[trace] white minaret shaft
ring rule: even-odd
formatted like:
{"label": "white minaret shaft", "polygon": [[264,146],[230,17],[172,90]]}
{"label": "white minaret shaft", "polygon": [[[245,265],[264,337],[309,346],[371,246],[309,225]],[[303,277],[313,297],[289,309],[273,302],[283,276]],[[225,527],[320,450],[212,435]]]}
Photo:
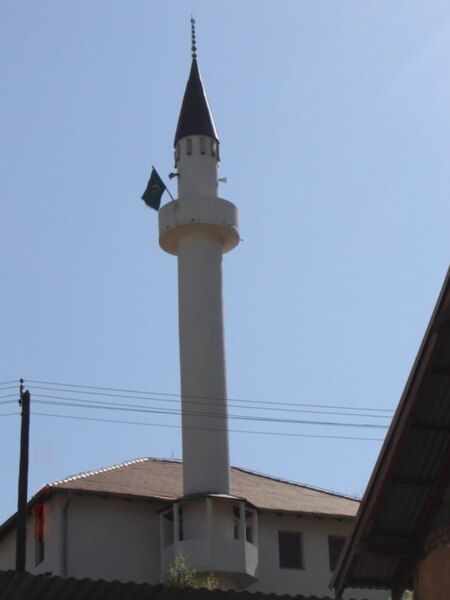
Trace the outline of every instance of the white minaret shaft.
{"label": "white minaret shaft", "polygon": [[222,275],[222,255],[236,246],[239,242],[237,210],[233,204],[217,196],[217,166],[219,158],[219,142],[200,76],[194,55],[175,137],[175,165],[178,171],[178,199],[165,205],[159,212],[160,245],[165,251],[178,255],[180,361],[182,401],[183,457],[184,495],[208,492],[230,494],[230,482],[223,310]]}

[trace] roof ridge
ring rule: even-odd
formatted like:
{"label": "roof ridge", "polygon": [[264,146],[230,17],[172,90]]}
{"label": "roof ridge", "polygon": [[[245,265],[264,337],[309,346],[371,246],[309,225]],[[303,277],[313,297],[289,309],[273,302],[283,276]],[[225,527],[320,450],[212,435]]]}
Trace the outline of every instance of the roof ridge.
{"label": "roof ridge", "polygon": [[174,459],[155,457],[140,457],[138,458],[132,459],[105,467],[88,471],[83,471],[79,473],[71,475],[61,479],[50,482],[46,485],[53,487],[69,481],[80,479],[101,473],[110,471],[129,466],[131,465],[148,461],[158,462],[181,463],[182,459]]}
{"label": "roof ridge", "polygon": [[121,468],[135,464],[148,461],[152,459],[145,457],[133,459],[105,467],[88,471],[84,471],[77,474],[71,475],[59,480],[56,480],[47,484],[47,485],[51,487],[55,487],[63,483],[76,480],[81,479],[101,473],[112,471]]}
{"label": "roof ridge", "polygon": [[361,498],[353,495],[336,492],[323,488],[302,483],[287,479],[266,474],[246,468],[233,466],[231,468],[257,476],[288,484],[293,485],[307,489],[324,493],[334,496],[342,498],[356,501],[360,502]]}

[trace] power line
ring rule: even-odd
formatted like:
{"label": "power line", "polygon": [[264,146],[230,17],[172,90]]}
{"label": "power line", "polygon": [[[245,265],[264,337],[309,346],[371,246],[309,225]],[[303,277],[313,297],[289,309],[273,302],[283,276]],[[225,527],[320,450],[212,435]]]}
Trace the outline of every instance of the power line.
{"label": "power line", "polygon": [[[317,421],[297,419],[288,419],[261,417],[242,415],[234,415],[218,414],[195,411],[191,412],[184,411],[184,415],[225,419],[265,422],[271,422],[290,424],[297,424],[321,426],[330,426],[358,428],[387,429],[389,426],[369,423],[359,423],[324,421]],[[61,406],[69,406],[73,407],[131,412],[173,415],[181,415],[181,412],[174,409],[144,408],[137,409],[128,407],[116,406],[108,406],[92,403],[93,404],[80,403],[83,401],[74,401],[79,403],[78,404],[70,401],[66,402],[62,401],[55,402],[51,400],[34,400],[37,395],[35,393],[33,397],[33,403]]]}
{"label": "power line", "polygon": [[[49,413],[42,413],[34,411],[30,414],[38,416],[61,418],[76,420],[122,424],[144,426],[182,429],[182,427],[178,425],[142,422],[140,421],[128,421],[87,417],[83,417],[71,415],[65,415]],[[232,429],[226,430],[233,433],[255,434],[288,437],[298,437],[317,438],[370,441],[384,441],[383,438],[357,437],[347,436],[333,436],[327,435],[305,434],[281,432],[271,432],[250,430]],[[213,429],[207,428],[207,431],[224,431],[224,429],[217,428]],[[206,428],[196,427],[187,427],[188,429],[203,430]]]}
{"label": "power line", "polygon": [[0,391],[5,391],[15,389],[17,389],[18,386],[14,385],[15,386],[0,387]]}
{"label": "power line", "polygon": [[9,412],[11,413],[6,413],[0,414],[0,417],[5,417],[14,415],[18,415],[21,413],[17,412]]}
{"label": "power line", "polygon": [[4,401],[0,402],[0,405],[15,403],[19,400],[6,400],[8,401]]}
{"label": "power line", "polygon": [[[34,380],[27,380],[27,383],[78,388],[93,390],[105,390],[111,392],[122,392],[136,394],[155,395],[160,396],[177,397],[179,398],[183,396],[178,393],[173,393],[150,391],[134,390],[130,389],[93,386],[78,384],[46,381]],[[229,398],[228,401],[249,403],[261,405],[261,404],[295,406],[299,406],[316,408],[325,408],[347,410],[359,410],[375,412],[395,412],[391,409],[387,409],[360,407],[342,406],[317,404],[295,403],[289,402],[249,400],[234,398]],[[202,396],[196,395],[188,395],[184,399],[196,399],[214,401],[222,401],[222,399],[217,397]],[[78,390],[77,393],[89,393]],[[66,390],[57,390],[60,391],[68,391]],[[100,395],[107,395],[105,394],[97,394]]]}
{"label": "power line", "polygon": [[[313,414],[319,414],[339,416],[355,416],[373,418],[391,419],[389,415],[372,415],[360,413],[320,411],[316,411],[293,409],[288,409],[269,407],[246,406],[240,404],[228,403],[228,407],[256,410],[262,410],[280,412],[287,412]],[[65,396],[52,396],[44,394],[33,394],[33,397],[48,398],[63,400],[70,400],[78,402],[86,401],[87,402],[94,402],[100,404],[114,405],[128,407],[143,408],[147,408],[146,406],[126,403],[116,403],[97,400],[88,400],[76,398],[72,398]],[[81,393],[91,395],[98,395],[115,398],[124,398],[132,400],[141,400],[173,403],[180,407],[180,400],[165,399],[159,398],[150,398],[139,396],[134,397],[122,395],[102,393],[80,392],[72,389],[72,393]],[[30,390],[59,391],[65,393],[70,393],[70,391],[53,388],[34,386]],[[205,406],[211,408],[211,404],[207,402],[195,402],[188,403]]]}
{"label": "power line", "polygon": [[8,395],[0,396],[0,399],[9,398],[16,398],[18,401],[18,395],[14,394],[10,394]]}
{"label": "power line", "polygon": [[0,386],[7,385],[15,383],[18,384],[19,382],[19,380],[17,379],[15,380],[5,381],[0,383]]}

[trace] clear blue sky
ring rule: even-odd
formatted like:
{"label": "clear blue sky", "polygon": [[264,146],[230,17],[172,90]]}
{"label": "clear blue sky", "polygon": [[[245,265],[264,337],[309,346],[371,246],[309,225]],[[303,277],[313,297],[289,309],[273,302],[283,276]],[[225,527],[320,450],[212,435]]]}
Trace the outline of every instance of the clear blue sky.
{"label": "clear blue sky", "polygon": [[[24,378],[178,393],[179,389],[176,260],[158,249],[157,216],[140,201],[153,162],[164,178],[172,168],[172,142],[190,62],[190,12],[197,18],[199,62],[221,139],[222,158],[221,175],[229,177],[220,194],[239,205],[243,243],[223,260],[229,397],[256,400],[393,409],[397,404],[449,263],[450,185],[450,14],[448,1],[196,1],[2,1],[0,8],[1,113],[0,316],[0,381]],[[34,417],[31,429],[30,495],[51,479],[141,456],[180,457],[180,430]],[[380,448],[380,442],[263,436],[231,434],[232,464],[347,493],[362,494]],[[15,510],[18,460],[19,416],[0,418],[1,474],[0,521]],[[291,424],[233,422],[231,427],[323,435],[383,436],[383,431]],[[179,417],[134,414],[34,405],[35,411],[176,424]],[[307,419],[312,415],[281,413],[274,416]],[[0,414],[17,409],[12,405],[0,405]]]}

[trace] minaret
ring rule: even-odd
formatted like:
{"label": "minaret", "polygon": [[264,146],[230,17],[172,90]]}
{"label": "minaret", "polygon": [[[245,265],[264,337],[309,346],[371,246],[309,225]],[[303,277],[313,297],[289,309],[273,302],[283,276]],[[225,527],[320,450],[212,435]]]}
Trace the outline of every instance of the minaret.
{"label": "minaret", "polygon": [[230,202],[218,197],[219,140],[197,63],[194,23],[192,20],[192,62],[174,140],[178,187],[178,199],[163,206],[159,213],[160,246],[167,252],[178,256],[179,334],[182,404],[183,465],[183,486],[184,496],[201,493],[230,494],[230,482],[223,310],[222,271],[222,255],[237,246],[239,241],[237,208]]}
{"label": "minaret", "polygon": [[218,197],[219,140],[201,78],[197,62],[194,23],[192,19],[192,62],[174,140],[176,177],[178,182],[178,198],[163,206],[159,212],[159,243],[166,252],[178,256],[179,331],[182,405],[183,465],[183,495],[160,512],[161,574],[162,580],[166,578],[169,567],[181,551],[199,575],[214,572],[222,589],[245,587],[257,579],[258,557],[258,521],[256,509],[244,499],[230,495],[230,482],[222,279],[222,256],[239,244],[237,208],[230,202]]}

